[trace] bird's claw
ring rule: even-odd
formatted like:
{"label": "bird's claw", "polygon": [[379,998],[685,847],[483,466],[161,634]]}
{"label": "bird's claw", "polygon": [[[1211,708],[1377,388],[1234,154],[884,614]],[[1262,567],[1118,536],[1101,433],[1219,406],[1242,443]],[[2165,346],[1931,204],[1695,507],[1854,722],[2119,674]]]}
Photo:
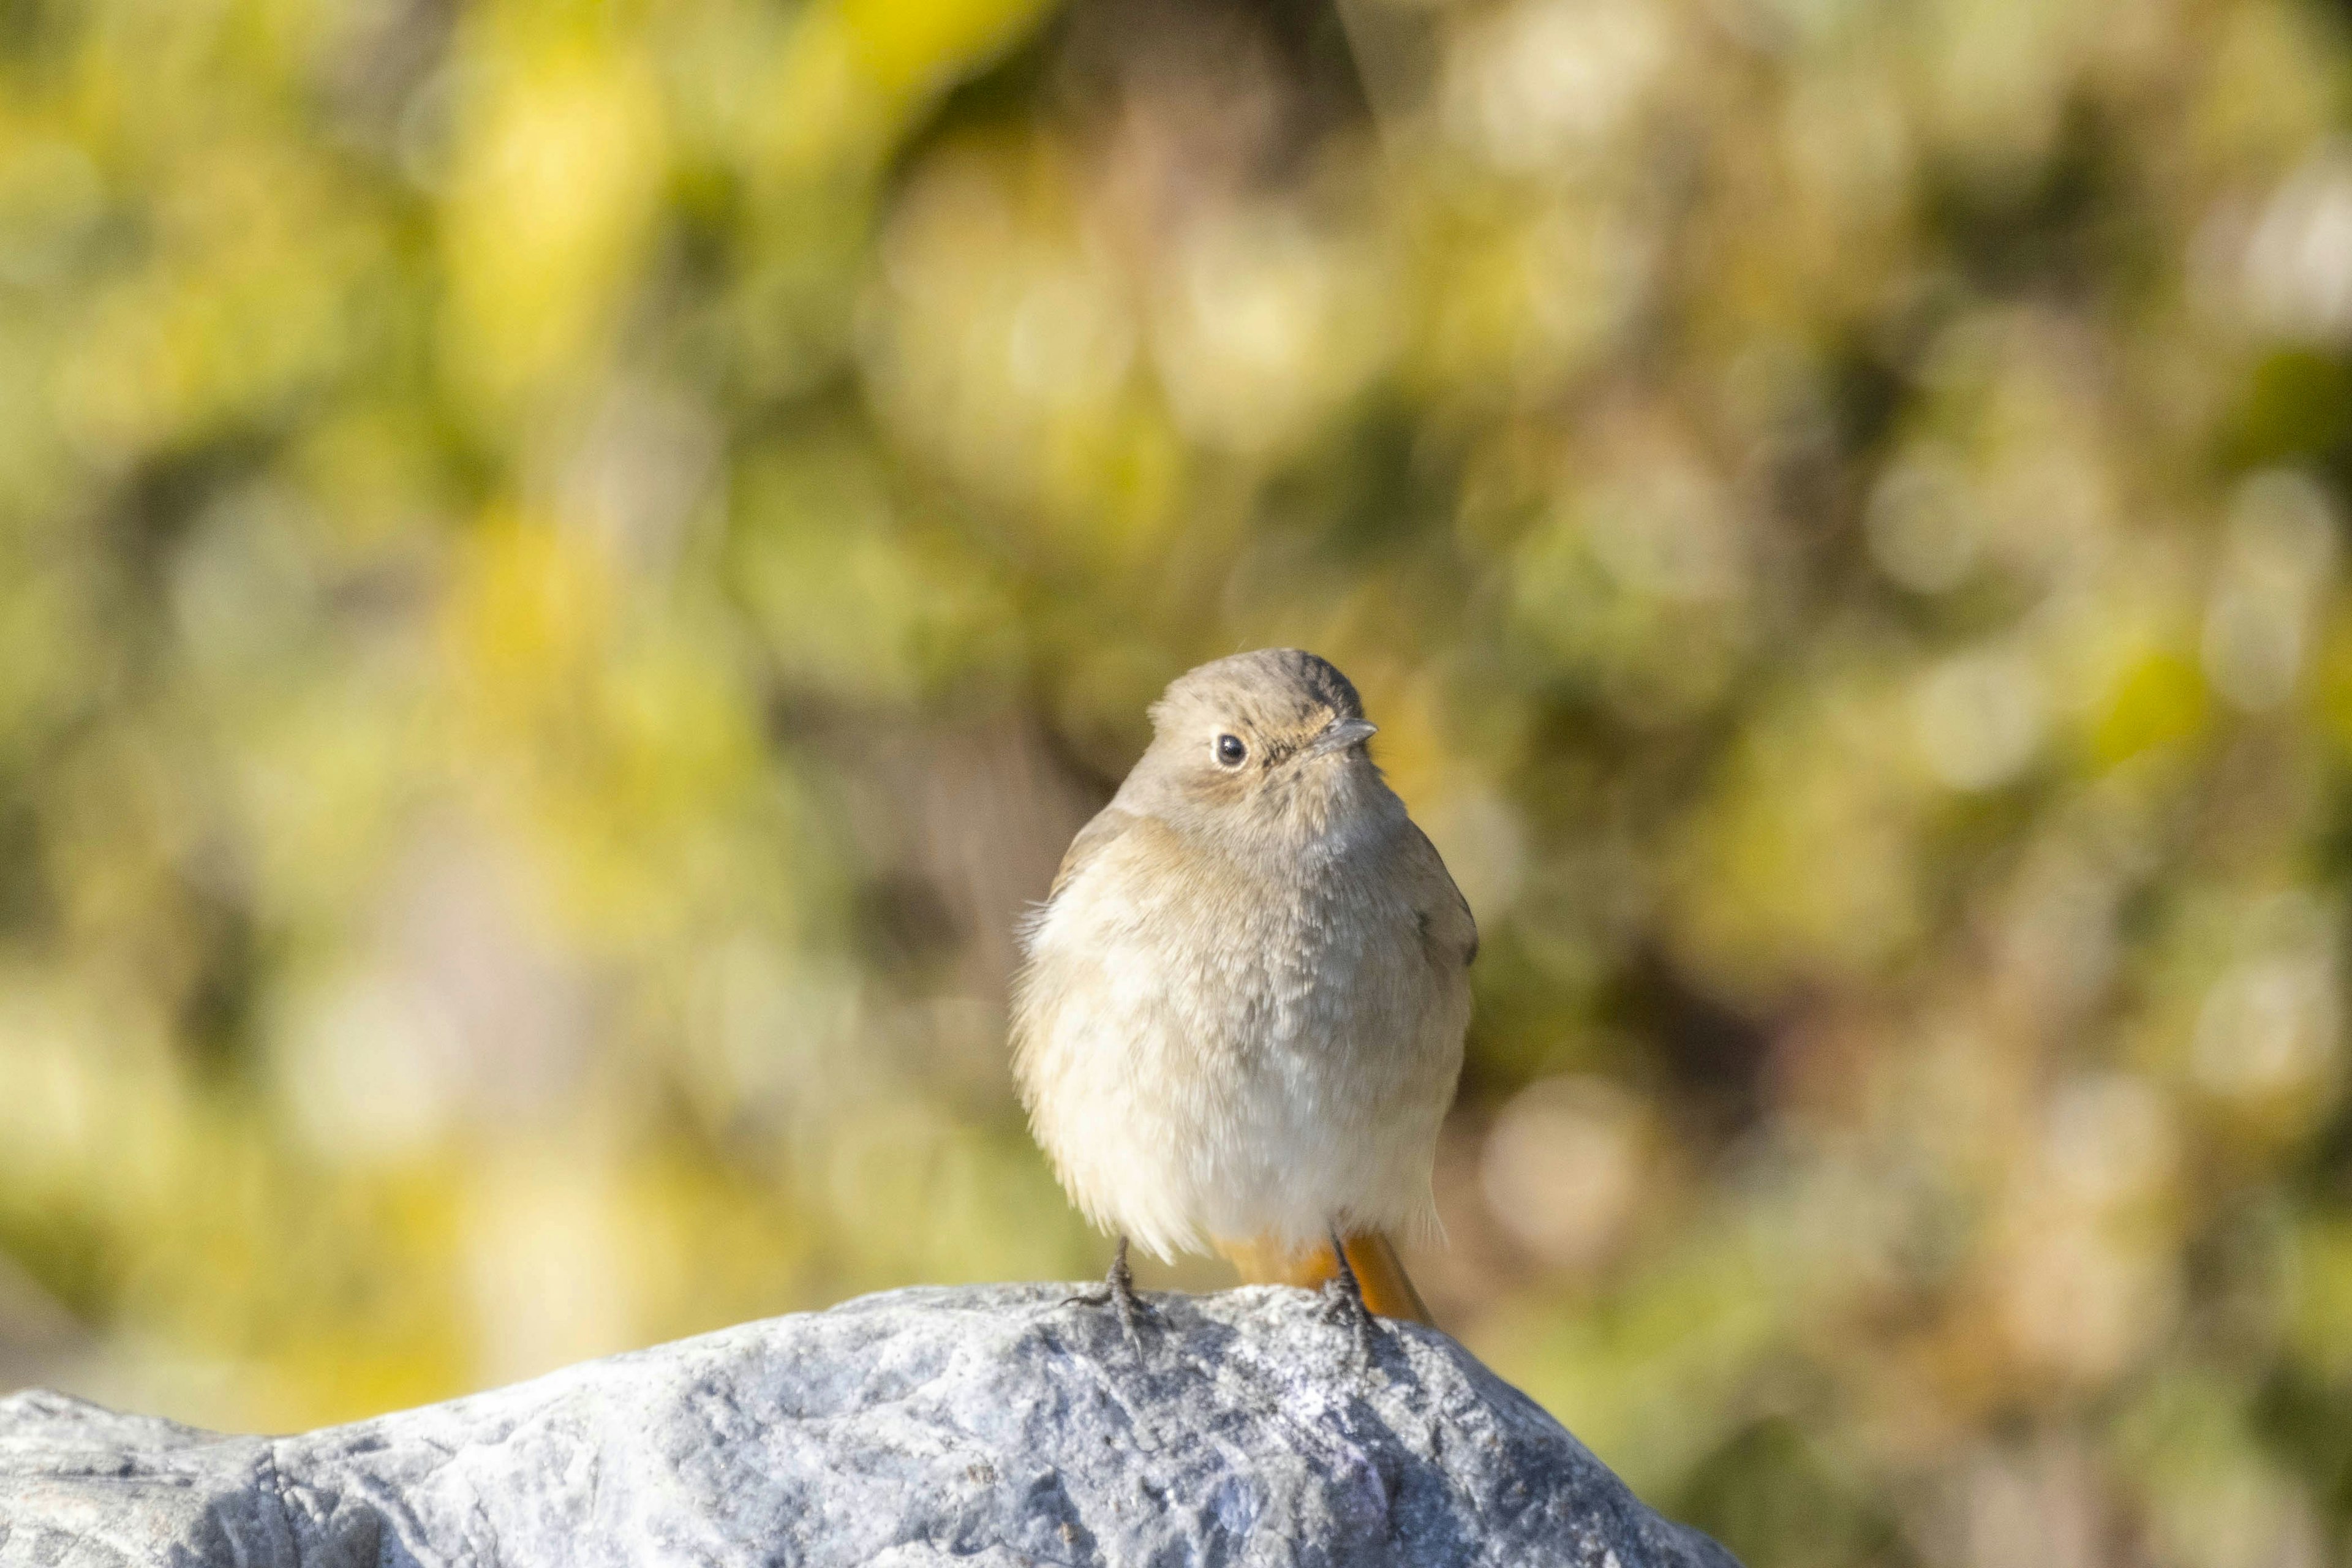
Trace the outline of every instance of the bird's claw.
{"label": "bird's claw", "polygon": [[1327,1321],[1349,1327],[1359,1356],[1368,1364],[1373,1361],[1379,1324],[1364,1300],[1360,1284],[1346,1252],[1343,1239],[1335,1227],[1330,1239],[1338,1271],[1324,1284],[1322,1314]]}
{"label": "bird's claw", "polygon": [[1095,1309],[1109,1306],[1114,1308],[1125,1337],[1139,1352],[1143,1347],[1141,1326],[1144,1321],[1157,1318],[1157,1310],[1130,1289],[1124,1293],[1106,1285],[1073,1292],[1063,1299],[1062,1306],[1080,1306]]}
{"label": "bird's claw", "polygon": [[1373,1360],[1379,1328],[1375,1317],[1365,1305],[1358,1292],[1349,1289],[1341,1279],[1335,1279],[1323,1286],[1321,1314],[1325,1321],[1348,1328],[1359,1355],[1367,1362]]}
{"label": "bird's claw", "polygon": [[1128,1261],[1128,1242],[1121,1237],[1109,1270],[1102,1285],[1077,1291],[1064,1299],[1063,1306],[1078,1305],[1091,1308],[1114,1307],[1124,1335],[1139,1355],[1143,1352],[1142,1321],[1158,1317],[1156,1310],[1136,1292]]}

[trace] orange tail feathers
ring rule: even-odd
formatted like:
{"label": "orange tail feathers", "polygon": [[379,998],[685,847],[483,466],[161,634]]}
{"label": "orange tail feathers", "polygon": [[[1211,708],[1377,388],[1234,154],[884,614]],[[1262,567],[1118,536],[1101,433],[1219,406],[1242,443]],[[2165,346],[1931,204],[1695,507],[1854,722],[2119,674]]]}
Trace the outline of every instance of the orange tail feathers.
{"label": "orange tail feathers", "polygon": [[[1343,1239],[1347,1259],[1356,1275],[1366,1305],[1374,1314],[1435,1326],[1433,1317],[1409,1277],[1393,1245],[1383,1231],[1353,1233]],[[1330,1246],[1323,1245],[1297,1253],[1263,1238],[1244,1243],[1219,1243],[1220,1250],[1235,1264],[1245,1284],[1275,1283],[1313,1289],[1339,1276],[1339,1268]]]}

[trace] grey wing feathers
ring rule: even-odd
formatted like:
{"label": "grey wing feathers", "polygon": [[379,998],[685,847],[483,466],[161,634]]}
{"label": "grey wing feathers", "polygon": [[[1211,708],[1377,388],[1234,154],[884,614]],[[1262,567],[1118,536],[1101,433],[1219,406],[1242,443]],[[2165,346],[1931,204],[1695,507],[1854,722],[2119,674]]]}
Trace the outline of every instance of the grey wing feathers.
{"label": "grey wing feathers", "polygon": [[1137,820],[1136,815],[1114,805],[1104,807],[1076,834],[1066,849],[1045,901],[1049,905],[1067,883]]}
{"label": "grey wing feathers", "polygon": [[1419,874],[1416,894],[1417,910],[1424,935],[1433,949],[1457,951],[1465,968],[1475,962],[1480,946],[1474,915],[1433,844],[1417,825],[1408,824],[1407,855]]}
{"label": "grey wing feathers", "polygon": [[1136,819],[1135,815],[1115,806],[1106,806],[1077,833],[1066,849],[1045,898],[1030,908],[1019,922],[1017,933],[1024,952],[1061,891],[1086,866],[1125,832]]}

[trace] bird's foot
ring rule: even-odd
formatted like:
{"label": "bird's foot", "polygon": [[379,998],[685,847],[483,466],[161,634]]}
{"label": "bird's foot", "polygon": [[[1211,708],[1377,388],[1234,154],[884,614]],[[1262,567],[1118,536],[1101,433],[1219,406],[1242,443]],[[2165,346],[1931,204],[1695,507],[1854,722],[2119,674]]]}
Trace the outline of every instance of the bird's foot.
{"label": "bird's foot", "polygon": [[1155,1310],[1136,1291],[1129,1261],[1129,1242],[1123,1236],[1118,1240],[1112,1263],[1103,1285],[1074,1293],[1065,1299],[1063,1305],[1079,1305],[1096,1308],[1112,1306],[1125,1336],[1139,1355],[1143,1348],[1141,1325],[1144,1321],[1157,1316]]}
{"label": "bird's foot", "polygon": [[1327,1321],[1349,1327],[1359,1356],[1369,1365],[1374,1359],[1375,1344],[1379,1331],[1377,1321],[1364,1300],[1361,1286],[1348,1258],[1341,1239],[1335,1230],[1330,1239],[1338,1272],[1322,1287],[1322,1314]]}

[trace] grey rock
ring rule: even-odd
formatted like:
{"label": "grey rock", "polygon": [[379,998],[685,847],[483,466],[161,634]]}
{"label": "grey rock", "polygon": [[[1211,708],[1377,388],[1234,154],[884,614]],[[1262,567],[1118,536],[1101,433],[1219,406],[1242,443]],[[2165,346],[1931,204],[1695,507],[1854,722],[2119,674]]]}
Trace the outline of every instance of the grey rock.
{"label": "grey rock", "polygon": [[517,1386],[311,1434],[273,1438],[214,1435],[37,1391],[0,1399],[0,1565],[9,1568],[506,1565],[667,1564],[1006,1568],[1018,1564],[1580,1564],[1620,1568],[1738,1568],[1714,1542],[1654,1514],[1559,1424],[1440,1332],[1386,1325],[1368,1362],[1306,1292],[1263,1287],[1205,1297],[1160,1296],[1139,1352],[1107,1310],[1068,1304],[1060,1286],[907,1289],[580,1365]]}

